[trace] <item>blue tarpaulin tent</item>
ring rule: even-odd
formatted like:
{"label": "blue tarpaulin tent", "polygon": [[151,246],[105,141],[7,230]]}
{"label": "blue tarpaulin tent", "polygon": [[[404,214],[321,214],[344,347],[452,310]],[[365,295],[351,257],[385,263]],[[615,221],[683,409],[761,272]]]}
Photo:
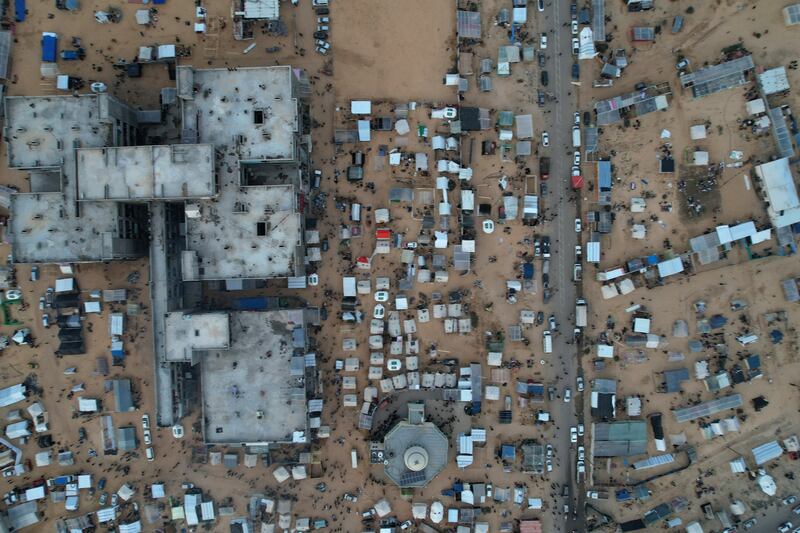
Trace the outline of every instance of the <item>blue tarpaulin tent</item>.
{"label": "blue tarpaulin tent", "polygon": [[15,0],[15,18],[16,22],[21,22],[25,21],[26,15],[26,4],[25,0]]}
{"label": "blue tarpaulin tent", "polygon": [[726,325],[728,321],[726,317],[722,315],[717,314],[710,317],[709,324],[712,329],[720,328]]}
{"label": "blue tarpaulin tent", "polygon": [[501,448],[501,460],[515,460],[516,454],[516,450],[514,445],[507,444],[503,444]]}
{"label": "blue tarpaulin tent", "polygon": [[42,49],[42,61],[47,62],[56,62],[57,58],[58,39],[57,34],[50,32],[43,32],[41,41]]}

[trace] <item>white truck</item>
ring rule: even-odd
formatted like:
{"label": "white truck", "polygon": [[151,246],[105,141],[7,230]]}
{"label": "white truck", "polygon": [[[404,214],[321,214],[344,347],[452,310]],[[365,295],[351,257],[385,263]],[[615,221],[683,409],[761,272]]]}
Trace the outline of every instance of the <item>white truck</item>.
{"label": "white truck", "polygon": [[581,148],[581,135],[580,126],[574,125],[572,131],[572,143],[574,148]]}
{"label": "white truck", "polygon": [[587,305],[585,300],[581,298],[576,300],[575,315],[575,319],[576,327],[583,328],[587,326]]}
{"label": "white truck", "polygon": [[543,331],[543,350],[545,354],[552,353],[552,336],[550,330]]}

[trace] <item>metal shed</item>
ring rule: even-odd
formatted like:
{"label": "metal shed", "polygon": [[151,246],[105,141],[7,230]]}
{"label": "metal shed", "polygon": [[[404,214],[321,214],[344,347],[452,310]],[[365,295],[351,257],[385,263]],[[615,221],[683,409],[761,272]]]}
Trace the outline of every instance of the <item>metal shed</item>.
{"label": "metal shed", "polygon": [[459,38],[464,39],[481,39],[481,17],[480,12],[457,10],[457,33]]}

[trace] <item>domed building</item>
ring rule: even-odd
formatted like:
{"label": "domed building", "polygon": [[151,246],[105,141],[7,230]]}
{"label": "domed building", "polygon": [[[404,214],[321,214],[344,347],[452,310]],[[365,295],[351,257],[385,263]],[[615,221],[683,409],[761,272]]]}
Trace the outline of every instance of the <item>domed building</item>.
{"label": "domed building", "polygon": [[424,406],[421,402],[408,404],[409,413],[408,420],[399,422],[384,438],[384,466],[387,477],[400,487],[425,487],[447,465],[449,446],[447,437],[433,423],[424,421]]}

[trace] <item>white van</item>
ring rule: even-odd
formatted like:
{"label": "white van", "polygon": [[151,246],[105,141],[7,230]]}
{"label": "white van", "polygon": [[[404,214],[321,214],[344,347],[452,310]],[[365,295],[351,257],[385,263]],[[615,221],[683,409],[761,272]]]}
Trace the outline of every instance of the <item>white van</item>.
{"label": "white van", "polygon": [[552,336],[549,330],[543,331],[543,349],[546,354],[552,353]]}
{"label": "white van", "polygon": [[581,146],[581,135],[580,126],[574,125],[572,131],[572,139],[573,147],[576,148],[580,148]]}

